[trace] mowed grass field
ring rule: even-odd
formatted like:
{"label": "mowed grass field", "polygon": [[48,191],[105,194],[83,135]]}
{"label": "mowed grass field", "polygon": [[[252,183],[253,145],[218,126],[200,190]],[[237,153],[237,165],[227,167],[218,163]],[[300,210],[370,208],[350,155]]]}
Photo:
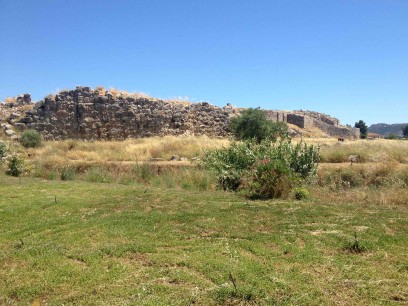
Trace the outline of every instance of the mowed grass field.
{"label": "mowed grass field", "polygon": [[35,178],[11,178],[0,174],[0,305],[266,305],[403,305],[408,303],[408,203],[401,201],[380,201],[384,193],[407,197],[407,188],[384,190],[367,189],[333,190],[322,187],[311,187],[311,199],[301,201],[287,200],[251,201],[233,193],[209,190],[205,191],[147,186],[143,184],[94,183],[81,181],[46,180]]}

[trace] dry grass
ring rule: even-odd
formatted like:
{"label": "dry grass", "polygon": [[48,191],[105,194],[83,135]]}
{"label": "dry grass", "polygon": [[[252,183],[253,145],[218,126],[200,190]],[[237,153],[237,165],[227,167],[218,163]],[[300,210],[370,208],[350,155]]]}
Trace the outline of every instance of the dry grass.
{"label": "dry grass", "polygon": [[388,188],[401,188],[408,187],[408,165],[395,162],[390,162],[386,163],[375,163],[355,164],[351,166],[350,164],[323,164],[319,167],[317,179],[317,184],[322,187],[327,187],[332,190],[347,190],[359,187],[366,187],[374,189],[383,187]]}
{"label": "dry grass", "polygon": [[[159,99],[151,97],[151,96],[146,93],[142,92],[130,92],[112,87],[111,86],[108,90],[103,86],[96,86],[94,91],[98,91],[100,95],[104,95],[106,91],[109,91],[113,96],[118,97],[125,97],[123,98],[132,97],[137,99],[140,98],[145,98],[154,101]],[[192,104],[193,103],[187,99],[189,98],[182,97],[178,97],[176,98],[164,99],[160,99],[162,100],[169,103],[180,104],[187,106]]]}
{"label": "dry grass", "polygon": [[376,163],[381,162],[388,162],[395,161],[401,163],[408,163],[408,141],[400,140],[387,140],[383,139],[369,140],[362,140],[339,142],[333,138],[316,138],[318,139],[309,138],[304,140],[310,144],[316,144],[320,145],[321,149],[322,162],[333,163],[348,162],[349,155],[360,155],[361,161],[364,162],[372,162]]}
{"label": "dry grass", "polygon": [[[152,158],[162,158],[168,161],[172,155],[184,156],[188,158],[202,155],[203,151],[230,145],[230,140],[203,136],[167,136],[161,137],[134,139],[122,141],[104,141],[88,142],[77,140],[55,141],[45,142],[43,147],[36,149],[29,149],[28,153],[32,162],[50,168],[60,168],[70,162],[93,163],[101,164],[109,162],[138,162],[148,160]],[[348,157],[352,154],[360,155],[362,164],[369,167],[373,164],[388,164],[395,163],[408,164],[408,141],[392,140],[363,140],[340,143],[333,139],[311,139],[304,139],[309,144],[319,144],[321,149],[322,162],[332,164],[328,167],[335,167],[335,163],[348,163]],[[300,139],[294,139],[295,143]]]}
{"label": "dry grass", "polygon": [[224,139],[217,139],[204,136],[199,137],[191,136],[188,137],[166,136],[164,137],[159,137],[136,139],[121,141],[110,141],[88,142],[76,140],[72,140],[53,142],[45,142],[44,146],[38,149],[32,149],[28,152],[33,162],[40,164],[49,168],[54,167],[58,168],[70,162],[75,161],[89,162],[102,164],[106,162],[111,162],[115,161],[120,162],[135,162],[147,160],[151,158],[162,158],[166,160],[173,155],[183,156],[189,158],[199,156],[206,150],[228,145],[230,140]]}
{"label": "dry grass", "polygon": [[103,86],[96,86],[94,90],[99,92],[99,95],[105,95],[106,90],[107,91],[110,92],[113,96],[117,97],[121,97],[120,96],[125,98],[129,97],[140,98],[146,98],[154,100],[155,99],[151,97],[147,94],[142,92],[129,92],[125,90],[118,89],[113,87],[111,87],[108,89]]}
{"label": "dry grass", "polygon": [[5,103],[16,103],[17,101],[18,100],[14,97],[6,97],[4,100]]}

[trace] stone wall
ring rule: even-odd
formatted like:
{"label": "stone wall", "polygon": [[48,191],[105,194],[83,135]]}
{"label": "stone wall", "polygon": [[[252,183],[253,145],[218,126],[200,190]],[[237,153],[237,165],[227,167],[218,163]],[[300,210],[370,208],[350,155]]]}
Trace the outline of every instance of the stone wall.
{"label": "stone wall", "polygon": [[312,111],[306,111],[300,110],[290,111],[266,110],[268,119],[278,122],[284,122],[292,124],[303,129],[309,130],[315,128],[317,128],[321,130],[329,136],[341,137],[348,138],[359,138],[359,129],[351,128],[344,126],[340,125],[338,119],[325,114],[320,113]]}
{"label": "stone wall", "polygon": [[154,136],[189,134],[216,136],[220,137],[228,135],[228,126],[230,117],[236,116],[239,111],[229,105],[222,108],[211,105],[207,102],[187,104],[168,102],[156,99],[129,95],[114,95],[109,92],[101,93],[97,90],[92,90],[88,87],[78,87],[74,90],[61,92],[54,96],[49,96],[38,103],[33,111],[28,111],[25,117],[19,121],[28,128],[37,130],[42,133],[45,139],[70,139],[101,140],[135,138]]}
{"label": "stone wall", "polygon": [[287,118],[288,112],[283,111],[271,110],[265,110],[268,119],[277,122],[287,122]]}
{"label": "stone wall", "polygon": [[[8,134],[13,133],[12,129],[35,129],[42,133],[45,139],[53,140],[66,139],[103,140],[116,140],[154,136],[175,135],[206,135],[214,137],[223,137],[229,134],[228,126],[231,118],[239,115],[242,110],[228,104],[224,107],[217,107],[206,102],[198,103],[186,103],[174,102],[117,92],[113,93],[101,89],[93,90],[88,87],[79,86],[74,90],[64,90],[55,95],[50,95],[32,107],[30,94],[20,95],[14,99],[14,104],[0,105],[0,111],[6,114],[5,119],[2,126]],[[325,114],[302,110],[294,111],[266,110],[267,118],[274,121],[290,123],[310,132],[316,127],[331,137],[358,138],[360,133],[354,129],[339,125],[339,120]]]}
{"label": "stone wall", "polygon": [[328,135],[333,136],[344,138],[357,138],[357,140],[360,136],[360,129],[356,128],[350,128],[345,126],[337,125],[331,125],[319,120],[314,119],[314,126],[318,128],[324,132]]}

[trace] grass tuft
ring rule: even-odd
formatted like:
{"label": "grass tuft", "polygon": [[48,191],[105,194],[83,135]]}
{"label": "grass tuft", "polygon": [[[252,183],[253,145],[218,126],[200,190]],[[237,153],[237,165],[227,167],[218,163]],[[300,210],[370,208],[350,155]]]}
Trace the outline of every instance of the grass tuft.
{"label": "grass tuft", "polygon": [[353,253],[357,253],[357,254],[365,252],[368,250],[366,246],[364,246],[360,240],[357,235],[357,233],[354,233],[354,239],[346,245],[343,249],[348,252]]}

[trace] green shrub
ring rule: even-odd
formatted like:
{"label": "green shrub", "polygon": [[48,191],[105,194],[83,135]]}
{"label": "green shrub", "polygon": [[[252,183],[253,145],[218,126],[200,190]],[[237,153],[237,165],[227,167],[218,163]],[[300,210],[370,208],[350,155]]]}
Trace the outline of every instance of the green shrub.
{"label": "green shrub", "polygon": [[296,183],[297,181],[298,175],[290,169],[283,159],[277,160],[266,159],[256,162],[251,170],[246,172],[247,178],[247,183],[244,187],[248,190],[250,198],[280,198],[287,197]]}
{"label": "green shrub", "polygon": [[5,142],[0,142],[0,165],[2,165],[3,161],[3,160],[6,156],[7,154],[8,148]]}
{"label": "green shrub", "polygon": [[25,168],[25,163],[23,158],[17,155],[13,155],[10,159],[8,163],[8,167],[6,171],[6,174],[12,176],[18,177],[24,172]]}
{"label": "green shrub", "polygon": [[21,133],[19,140],[20,144],[26,148],[28,148],[32,147],[32,148],[36,147],[40,147],[42,141],[40,133],[34,130],[29,130]]}
{"label": "green shrub", "polygon": [[225,190],[237,190],[242,182],[243,172],[250,168],[255,163],[256,159],[255,153],[253,151],[254,144],[250,142],[243,143],[232,143],[230,147],[226,148],[218,149],[212,151],[206,152],[203,160],[205,167],[215,173],[218,185]]}
{"label": "green shrub", "polygon": [[75,174],[76,176],[75,170],[71,168],[63,168],[60,175],[60,179],[64,181],[73,180],[75,179]]}
{"label": "green shrub", "polygon": [[300,187],[295,189],[295,197],[297,200],[301,200],[309,198],[310,194],[308,190],[307,189],[303,187]]}
{"label": "green shrub", "polygon": [[235,136],[237,140],[250,140],[255,139],[257,143],[259,143],[267,139],[274,141],[276,141],[278,137],[283,138],[287,138],[288,134],[288,127],[286,123],[282,122],[274,122],[268,119],[265,111],[258,109],[254,109],[250,108],[243,111],[240,116],[233,118],[230,122],[229,128]]}
{"label": "green shrub", "polygon": [[225,190],[236,190],[241,189],[246,191],[250,197],[257,198],[275,198],[287,196],[293,188],[301,182],[310,178],[316,174],[317,164],[319,161],[319,149],[314,146],[308,146],[301,142],[296,145],[292,145],[289,139],[278,143],[273,143],[265,141],[260,143],[252,142],[234,143],[228,148],[218,149],[206,153],[203,160],[205,167],[213,172],[216,176],[218,185]]}

